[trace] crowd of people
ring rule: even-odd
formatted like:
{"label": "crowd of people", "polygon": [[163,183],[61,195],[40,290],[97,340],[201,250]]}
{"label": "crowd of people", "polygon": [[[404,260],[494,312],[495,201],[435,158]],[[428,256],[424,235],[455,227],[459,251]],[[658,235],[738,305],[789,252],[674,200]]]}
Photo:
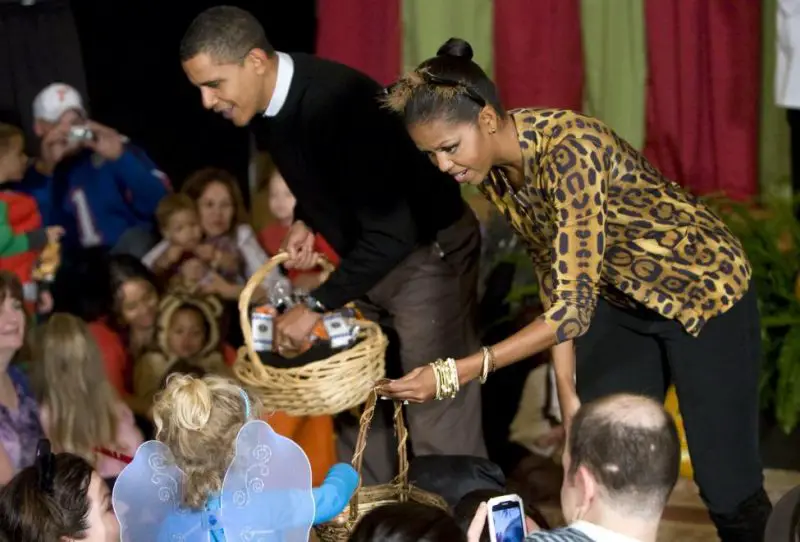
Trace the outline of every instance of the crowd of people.
{"label": "crowd of people", "polygon": [[[449,510],[408,502],[376,508],[354,526],[351,541],[487,540],[487,500],[508,493],[504,476],[486,457],[480,388],[498,369],[542,353],[550,354],[560,419],[565,429],[561,505],[566,527],[552,529],[534,506],[526,509],[527,540],[652,542],[679,471],[680,445],[674,421],[662,406],[666,389],[675,382],[697,483],[723,542],[762,542],[772,507],[763,485],[757,426],[760,323],[748,257],[721,220],[600,121],[568,110],[506,109],[465,41],[452,38],[431,58],[385,89],[358,71],[311,55],[276,52],[257,19],[242,9],[223,6],[206,10],[194,20],[181,41],[180,62],[205,107],[250,130],[275,163],[266,183],[273,222],[258,233],[250,226],[238,178],[210,167],[191,174],[175,192],[167,176],[124,135],[91,119],[77,90],[57,82],[43,89],[32,105],[41,153],[28,159],[21,127],[0,125],[0,364],[0,540],[170,540],[201,528],[210,540],[234,539],[245,523],[307,535],[311,526],[329,521],[342,511],[358,485],[386,483],[396,475],[390,401],[380,401],[359,477],[347,464],[356,449],[357,415],[294,417],[281,412],[260,413],[256,397],[237,382],[231,369],[243,340],[236,303],[248,279],[280,250],[289,258],[257,287],[250,303],[263,306],[286,279],[305,296],[275,319],[276,350],[301,348],[323,316],[354,300],[363,316],[380,323],[390,338],[386,379],[375,383],[378,395],[403,402],[408,418],[414,483],[446,498]],[[481,232],[476,215],[461,195],[459,184],[475,185],[521,239],[533,263],[544,313],[517,332],[496,344],[481,345],[477,324]],[[238,447],[268,443],[282,477],[281,496],[236,508]],[[165,449],[174,462],[162,468],[183,480],[170,510],[159,492],[148,502],[148,460]],[[337,267],[325,281],[317,263],[321,253]]]}

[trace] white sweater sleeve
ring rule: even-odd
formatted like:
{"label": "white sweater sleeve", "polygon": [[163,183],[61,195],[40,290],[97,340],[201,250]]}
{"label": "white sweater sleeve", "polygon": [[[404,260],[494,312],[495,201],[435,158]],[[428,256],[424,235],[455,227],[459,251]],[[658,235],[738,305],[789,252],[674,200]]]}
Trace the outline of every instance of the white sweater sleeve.
{"label": "white sweater sleeve", "polygon": [[142,259],[143,264],[150,269],[152,269],[155,263],[166,251],[169,247],[169,243],[166,239],[162,239],[159,243],[148,252]]}
{"label": "white sweater sleeve", "polygon": [[[251,226],[246,224],[242,224],[237,227],[236,236],[238,248],[244,264],[244,279],[248,279],[269,260],[267,255],[259,243]],[[270,273],[263,281],[263,284],[268,291],[273,283],[281,277],[280,269],[276,267]]]}

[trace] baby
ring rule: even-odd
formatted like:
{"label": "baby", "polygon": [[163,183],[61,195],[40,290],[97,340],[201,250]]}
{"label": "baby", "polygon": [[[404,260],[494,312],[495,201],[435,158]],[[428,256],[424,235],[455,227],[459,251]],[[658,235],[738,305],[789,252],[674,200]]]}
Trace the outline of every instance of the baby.
{"label": "baby", "polygon": [[156,211],[156,218],[163,238],[169,242],[169,247],[160,258],[155,261],[153,268],[157,275],[169,278],[169,289],[181,287],[189,292],[194,291],[201,282],[209,276],[216,255],[213,247],[202,244],[202,233],[195,205],[189,196],[180,193],[166,195],[160,202]]}

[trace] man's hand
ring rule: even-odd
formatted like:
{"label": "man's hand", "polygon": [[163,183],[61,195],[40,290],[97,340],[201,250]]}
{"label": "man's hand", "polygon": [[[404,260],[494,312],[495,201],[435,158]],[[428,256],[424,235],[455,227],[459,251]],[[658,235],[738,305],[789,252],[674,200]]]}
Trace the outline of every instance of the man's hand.
{"label": "man's hand", "polygon": [[296,305],[282,315],[277,318],[275,323],[276,331],[275,342],[279,350],[295,350],[301,347],[310,337],[314,327],[321,318],[321,315],[312,311],[304,305]]}
{"label": "man's hand", "polygon": [[288,269],[296,269],[305,270],[314,268],[318,262],[314,251],[314,233],[301,221],[294,222],[284,240],[281,248],[288,253],[289,258],[283,265]]}
{"label": "man's hand", "polygon": [[117,131],[113,129],[90,120],[86,125],[93,131],[94,139],[85,141],[85,145],[96,153],[110,161],[117,161],[124,151],[124,138]]}

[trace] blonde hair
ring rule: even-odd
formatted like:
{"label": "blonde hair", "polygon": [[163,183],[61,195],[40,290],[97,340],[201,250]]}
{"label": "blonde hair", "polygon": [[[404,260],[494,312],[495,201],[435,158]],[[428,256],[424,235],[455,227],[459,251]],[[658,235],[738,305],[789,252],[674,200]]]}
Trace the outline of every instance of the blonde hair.
{"label": "blonde hair", "polygon": [[114,447],[116,441],[118,396],[107,379],[101,353],[86,324],[76,316],[63,313],[55,313],[38,330],[34,346],[36,362],[32,364],[33,382],[39,402],[49,410],[49,437],[55,451],[72,453],[85,459],[94,466],[98,457],[95,448],[100,447]]}
{"label": "blonde hair", "polygon": [[[183,374],[173,374],[167,380],[166,388],[156,396],[153,412],[157,439],[162,442],[171,450],[177,465],[186,475],[183,496],[185,506],[195,509],[203,508],[209,496],[221,490],[224,475],[234,456],[236,438],[240,429],[248,420],[247,411],[248,405],[243,395],[246,391],[231,379],[213,375],[208,375],[201,378]],[[248,395],[250,416],[254,418],[258,416],[260,406]]]}

